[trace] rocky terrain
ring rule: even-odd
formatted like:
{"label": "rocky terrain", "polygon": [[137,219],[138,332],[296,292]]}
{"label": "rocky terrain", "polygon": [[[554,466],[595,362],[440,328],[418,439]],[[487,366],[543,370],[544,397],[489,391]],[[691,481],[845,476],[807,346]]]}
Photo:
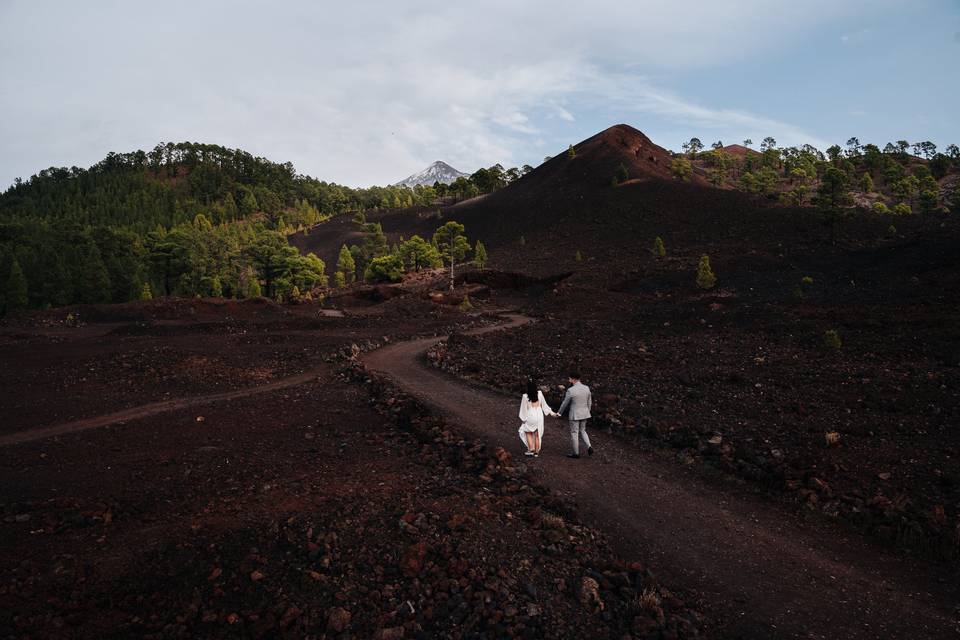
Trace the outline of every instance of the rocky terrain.
{"label": "rocky terrain", "polygon": [[[0,348],[5,362],[19,362],[18,375],[5,378],[4,431],[18,433],[61,419],[175,394],[260,386],[265,380],[306,370],[317,374],[305,384],[203,406],[165,412],[100,428],[1,448],[0,545],[0,637],[377,637],[702,637],[710,623],[657,580],[642,558],[617,558],[600,533],[579,525],[574,508],[537,483],[506,452],[468,440],[406,396],[367,376],[352,360],[354,353],[390,340],[481,320],[425,300],[387,301],[389,320],[360,306],[345,317],[318,317],[316,306],[280,307],[267,303],[227,306],[200,301],[138,303],[122,307],[75,309],[82,326],[64,326],[59,311],[4,326]],[[128,363],[143,363],[134,375]]]}

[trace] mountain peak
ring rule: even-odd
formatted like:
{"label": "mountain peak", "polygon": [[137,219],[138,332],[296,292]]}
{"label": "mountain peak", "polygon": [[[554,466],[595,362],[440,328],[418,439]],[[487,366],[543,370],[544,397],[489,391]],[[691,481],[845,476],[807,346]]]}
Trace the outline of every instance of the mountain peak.
{"label": "mountain peak", "polygon": [[460,171],[443,161],[437,160],[423,170],[410,176],[399,182],[394,186],[406,186],[412,188],[417,185],[432,185],[436,182],[447,184],[454,182],[459,177],[465,177],[470,175]]}

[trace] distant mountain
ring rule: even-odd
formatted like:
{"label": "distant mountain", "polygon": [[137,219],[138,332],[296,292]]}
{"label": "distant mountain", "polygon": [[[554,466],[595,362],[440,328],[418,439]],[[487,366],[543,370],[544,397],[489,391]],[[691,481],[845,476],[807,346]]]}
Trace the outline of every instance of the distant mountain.
{"label": "distant mountain", "polygon": [[436,161],[425,169],[406,178],[394,186],[406,186],[412,188],[417,185],[432,185],[436,182],[447,184],[454,182],[459,177],[468,177],[469,174],[459,171],[443,161]]}

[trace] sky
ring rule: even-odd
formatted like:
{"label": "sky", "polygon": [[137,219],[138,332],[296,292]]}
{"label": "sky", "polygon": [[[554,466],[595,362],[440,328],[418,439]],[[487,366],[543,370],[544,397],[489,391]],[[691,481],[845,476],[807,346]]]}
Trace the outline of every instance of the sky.
{"label": "sky", "polygon": [[112,151],[151,150],[158,142],[204,142],[242,149],[278,162],[291,161],[300,173],[352,186],[393,183],[439,159],[467,172],[499,162],[505,166],[533,165],[616,123],[632,124],[665,148],[676,150],[694,135],[707,144],[773,136],[782,147],[810,143],[822,149],[856,135],[862,143],[931,140],[942,149],[960,137],[960,0],[693,0],[489,1],[283,1],[0,0],[0,190],[49,166],[90,166]]}

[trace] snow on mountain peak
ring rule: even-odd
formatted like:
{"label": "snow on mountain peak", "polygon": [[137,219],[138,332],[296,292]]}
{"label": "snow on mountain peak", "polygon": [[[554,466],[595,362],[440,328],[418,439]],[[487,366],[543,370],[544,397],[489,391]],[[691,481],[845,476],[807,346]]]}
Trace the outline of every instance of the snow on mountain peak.
{"label": "snow on mountain peak", "polygon": [[447,184],[454,182],[459,177],[467,177],[469,174],[459,171],[443,161],[435,161],[425,169],[406,178],[394,186],[406,186],[412,188],[418,184],[423,185],[431,186],[436,182]]}

